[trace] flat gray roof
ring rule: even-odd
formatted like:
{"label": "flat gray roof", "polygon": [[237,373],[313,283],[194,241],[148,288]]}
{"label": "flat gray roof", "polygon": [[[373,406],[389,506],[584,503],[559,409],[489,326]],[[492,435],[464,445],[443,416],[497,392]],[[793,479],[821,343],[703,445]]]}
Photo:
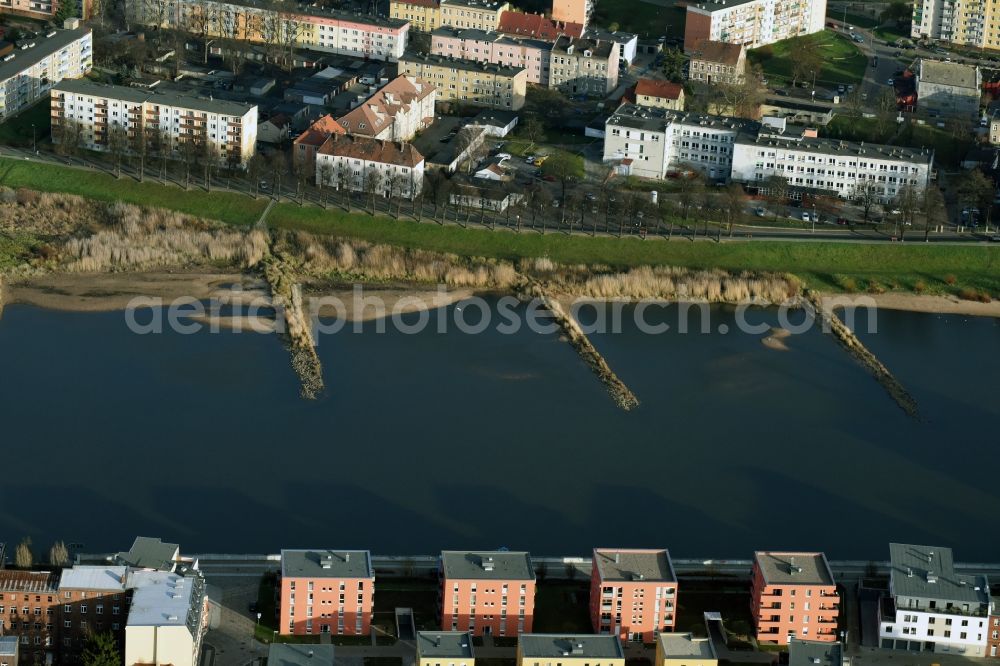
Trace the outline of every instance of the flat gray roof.
{"label": "flat gray roof", "polygon": [[189,616],[203,597],[203,581],[195,577],[182,575],[164,571],[134,571],[129,577],[129,586],[133,591],[127,622],[127,626],[181,626],[188,625]]}
{"label": "flat gray roof", "polygon": [[759,0],[713,0],[708,2],[690,3],[687,8],[701,10],[704,12],[714,12],[728,9],[753,2],[757,2]]}
{"label": "flat gray roof", "polygon": [[525,658],[589,657],[605,659],[625,658],[617,635],[599,635],[587,634],[577,635],[555,634],[522,634],[519,639],[519,646]]}
{"label": "flat gray roof", "polygon": [[607,121],[607,125],[612,125],[652,131],[663,131],[665,127],[673,123],[680,123],[690,125],[699,125],[706,128],[725,129],[734,131],[747,130],[755,130],[760,126],[757,122],[749,119],[720,116],[637,105],[633,104],[624,104],[611,114]]}
{"label": "flat gray roof", "polygon": [[980,80],[977,66],[923,58],[920,62],[919,71],[919,81],[955,87],[967,88],[978,91]]}
{"label": "flat gray roof", "polygon": [[282,577],[374,579],[369,550],[302,549],[283,549],[281,553]]}
{"label": "flat gray roof", "polygon": [[834,156],[838,155],[912,163],[930,164],[933,158],[933,151],[927,149],[840,140],[822,137],[807,137],[794,133],[796,128],[790,125],[788,129],[792,134],[776,132],[763,127],[756,132],[744,131],[737,136],[736,143],[757,145],[763,147],[770,146],[778,148],[801,150],[818,154]]}
{"label": "flat gray roof", "polygon": [[766,584],[777,585],[835,585],[832,573],[823,553],[803,552],[793,552],[757,551],[755,555],[755,559],[762,573]]}
{"label": "flat gray roof", "polygon": [[0,62],[0,81],[4,81],[35,65],[48,56],[64,48],[73,42],[91,33],[91,28],[79,28],[68,30],[56,30],[52,37],[45,37],[46,33],[41,33],[33,40],[36,46],[23,50],[15,48],[13,52],[14,58],[5,62]]}
{"label": "flat gray roof", "polygon": [[443,551],[441,557],[445,579],[525,580],[535,580],[535,575],[528,552],[493,551]]}
{"label": "flat gray roof", "polygon": [[418,658],[425,657],[460,658],[471,659],[474,655],[472,641],[468,632],[450,631],[419,631],[417,635],[416,645]]}
{"label": "flat gray roof", "polygon": [[267,662],[269,666],[334,666],[335,649],[333,645],[313,644],[302,644],[272,643],[269,648]]}
{"label": "flat gray roof", "polygon": [[512,77],[526,70],[520,67],[510,67],[497,64],[457,58],[441,55],[429,55],[411,51],[407,51],[398,60],[402,63],[410,62],[433,66],[448,67],[468,71],[475,71],[498,76]]}
{"label": "flat gray roof", "polygon": [[127,566],[77,565],[71,568],[62,570],[59,585],[60,589],[69,589],[115,591],[125,591],[126,577],[128,570]]}
{"label": "flat gray roof", "polygon": [[451,26],[443,26],[432,31],[433,36],[456,38],[467,41],[491,42],[504,45],[515,46],[525,45],[542,50],[552,50],[552,43],[537,39],[519,37],[493,31],[487,31],[471,28],[458,28]]}
{"label": "flat gray roof", "polygon": [[911,597],[977,604],[989,603],[988,588],[986,578],[956,574],[954,567],[952,548],[891,543],[890,548],[890,577],[893,594],[897,596]]}
{"label": "flat gray roof", "polygon": [[838,642],[806,641],[792,638],[789,644],[789,666],[843,666],[842,644]]}
{"label": "flat gray roof", "polygon": [[652,549],[595,549],[593,555],[595,563],[603,581],[635,581],[640,580],[670,582],[676,582],[676,577],[668,551]]}
{"label": "flat gray roof", "polygon": [[704,659],[718,659],[710,638],[694,638],[691,633],[659,633],[659,642],[662,647],[663,654],[667,659],[693,657]]}
{"label": "flat gray roof", "polygon": [[136,537],[132,546],[128,552],[119,552],[115,558],[122,563],[133,567],[166,570],[172,570],[175,564],[174,557],[179,554],[179,544],[163,542],[160,538],[144,537]]}
{"label": "flat gray roof", "polygon": [[98,96],[138,103],[148,102],[154,104],[178,107],[211,113],[241,117],[256,106],[252,104],[221,99],[207,98],[175,91],[147,90],[129,87],[97,83],[86,79],[64,80],[54,86],[52,90],[82,95]]}

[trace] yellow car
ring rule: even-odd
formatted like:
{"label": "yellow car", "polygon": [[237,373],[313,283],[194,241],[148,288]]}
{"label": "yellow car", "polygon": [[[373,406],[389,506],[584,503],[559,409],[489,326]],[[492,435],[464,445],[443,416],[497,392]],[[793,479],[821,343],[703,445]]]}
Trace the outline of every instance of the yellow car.
{"label": "yellow car", "polygon": [[533,165],[537,167],[540,167],[546,160],[548,156],[539,156],[534,160]]}

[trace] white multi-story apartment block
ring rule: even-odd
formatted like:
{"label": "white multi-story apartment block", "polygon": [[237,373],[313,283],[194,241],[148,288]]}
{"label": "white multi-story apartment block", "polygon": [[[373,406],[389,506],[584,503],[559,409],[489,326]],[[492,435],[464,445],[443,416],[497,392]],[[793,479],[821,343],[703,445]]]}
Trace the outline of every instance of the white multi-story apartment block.
{"label": "white multi-story apartment block", "polygon": [[373,139],[360,136],[332,134],[317,151],[315,169],[316,185],[338,188],[345,187],[352,191],[371,193],[373,187],[376,194],[386,197],[396,196],[411,199],[419,195],[422,188],[425,166],[425,159],[411,144]]}
{"label": "white multi-story apartment block", "polygon": [[202,640],[208,628],[208,603],[204,579],[199,573],[185,574],[151,570],[134,570],[129,575],[129,587],[133,590],[125,632],[125,664],[170,664],[174,666],[195,666],[199,663]]}
{"label": "white multi-story apartment block", "polygon": [[53,137],[58,142],[62,127],[75,123],[79,131],[74,133],[81,147],[105,152],[111,149],[113,131],[123,131],[128,142],[127,149],[134,150],[136,140],[143,137],[151,144],[167,146],[176,155],[184,142],[197,141],[200,154],[213,154],[220,164],[243,165],[254,155],[257,135],[257,107],[249,104],[187,95],[100,84],[86,80],[66,80],[53,87],[51,97]]}
{"label": "white multi-story apartment block", "polygon": [[712,179],[729,179],[736,139],[740,132],[757,125],[753,121],[626,104],[620,107],[606,122],[603,160],[617,164],[622,174],[663,180],[670,171],[699,170]]}
{"label": "white multi-story apartment block", "polygon": [[934,153],[927,149],[852,142],[818,137],[815,130],[792,128],[779,119],[768,119],[756,132],[744,132],[735,140],[731,176],[732,180],[752,185],[759,184],[773,176],[783,177],[796,191],[814,191],[852,199],[871,184],[878,199],[886,203],[894,198],[905,184],[923,191],[929,183]]}
{"label": "white multi-story apartment block", "polygon": [[0,60],[0,121],[19,112],[45,96],[52,85],[64,79],[74,79],[82,77],[91,70],[93,57],[92,33],[89,28],[74,28],[53,31],[40,35]]}
{"label": "white multi-story apartment block", "polygon": [[524,68],[527,82],[545,86],[549,85],[550,54],[552,50],[552,43],[534,39],[522,39],[491,32],[472,29],[457,29],[450,27],[444,27],[433,31],[431,37],[431,54],[489,63],[510,67]]}
{"label": "white multi-story apartment block", "polygon": [[744,45],[749,49],[755,48],[788,38],[815,33],[823,30],[826,11],[826,0],[709,0],[687,4],[684,45],[686,51],[696,47],[704,39]]}
{"label": "white multi-story apartment block", "polygon": [[409,141],[420,131],[432,123],[435,115],[436,87],[428,82],[414,77],[399,76],[376,92],[357,107],[336,120],[348,133],[392,141]]}
{"label": "white multi-story apartment block", "polygon": [[410,24],[404,20],[325,9],[299,4],[290,5],[289,10],[279,9],[274,5],[245,0],[227,2],[223,0],[163,0],[159,3],[138,1],[128,4],[134,20],[143,24],[187,30],[213,38],[235,39],[301,48],[378,60],[395,61],[404,53]]}
{"label": "white multi-story apartment block", "polygon": [[890,543],[891,568],[889,595],[883,598],[880,605],[879,632],[880,647],[911,652],[951,653],[971,657],[985,657],[991,600],[988,582],[985,576],[956,574],[951,548]]}

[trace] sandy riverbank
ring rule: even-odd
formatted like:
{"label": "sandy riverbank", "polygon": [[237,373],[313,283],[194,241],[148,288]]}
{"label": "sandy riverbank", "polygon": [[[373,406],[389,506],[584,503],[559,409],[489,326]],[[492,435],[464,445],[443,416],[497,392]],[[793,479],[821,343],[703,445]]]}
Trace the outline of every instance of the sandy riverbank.
{"label": "sandy riverbank", "polygon": [[934,314],[955,314],[971,316],[1000,317],[1000,301],[995,300],[989,303],[985,303],[960,299],[954,296],[925,295],[891,292],[880,294],[824,294],[824,296],[840,297],[849,300],[855,298],[871,298],[878,308]]}

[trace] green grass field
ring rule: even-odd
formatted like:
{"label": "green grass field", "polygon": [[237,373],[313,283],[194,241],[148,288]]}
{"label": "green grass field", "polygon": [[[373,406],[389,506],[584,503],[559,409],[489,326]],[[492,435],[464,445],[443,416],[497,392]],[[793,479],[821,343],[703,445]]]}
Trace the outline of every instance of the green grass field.
{"label": "green grass field", "polygon": [[867,64],[867,59],[849,38],[827,30],[820,33],[788,39],[750,51],[749,58],[752,62],[761,66],[765,75],[773,85],[777,80],[791,81],[793,63],[797,55],[805,50],[818,50],[822,57],[824,63],[816,82],[829,85],[858,83],[862,78]]}
{"label": "green grass field", "polygon": [[[510,259],[545,256],[563,264],[605,264],[622,268],[647,264],[663,264],[697,268],[791,272],[817,288],[842,289],[851,284],[864,290],[871,279],[890,289],[914,289],[919,281],[927,292],[956,292],[962,287],[977,287],[1000,296],[1000,246],[924,245],[913,232],[907,244],[879,244],[765,241],[721,243],[705,240],[646,240],[530,232],[491,231],[372,216],[363,213],[282,203],[273,207],[267,222],[274,227],[344,236],[405,247],[455,253],[459,255]],[[49,191],[64,191],[109,201],[117,199],[177,210],[238,225],[254,223],[266,202],[228,193],[185,192],[176,187],[135,181],[53,165],[0,160],[0,184]],[[0,236],[0,267],[4,262],[4,246],[11,250],[8,262],[24,254],[33,241]],[[955,275],[955,284],[947,284],[945,277]]]}
{"label": "green grass field", "polygon": [[677,7],[665,7],[636,0],[600,0],[595,9],[595,16],[591,22],[606,28],[613,23],[618,23],[620,30],[636,33],[641,38],[665,36],[674,37],[682,37],[684,33],[685,9]]}

